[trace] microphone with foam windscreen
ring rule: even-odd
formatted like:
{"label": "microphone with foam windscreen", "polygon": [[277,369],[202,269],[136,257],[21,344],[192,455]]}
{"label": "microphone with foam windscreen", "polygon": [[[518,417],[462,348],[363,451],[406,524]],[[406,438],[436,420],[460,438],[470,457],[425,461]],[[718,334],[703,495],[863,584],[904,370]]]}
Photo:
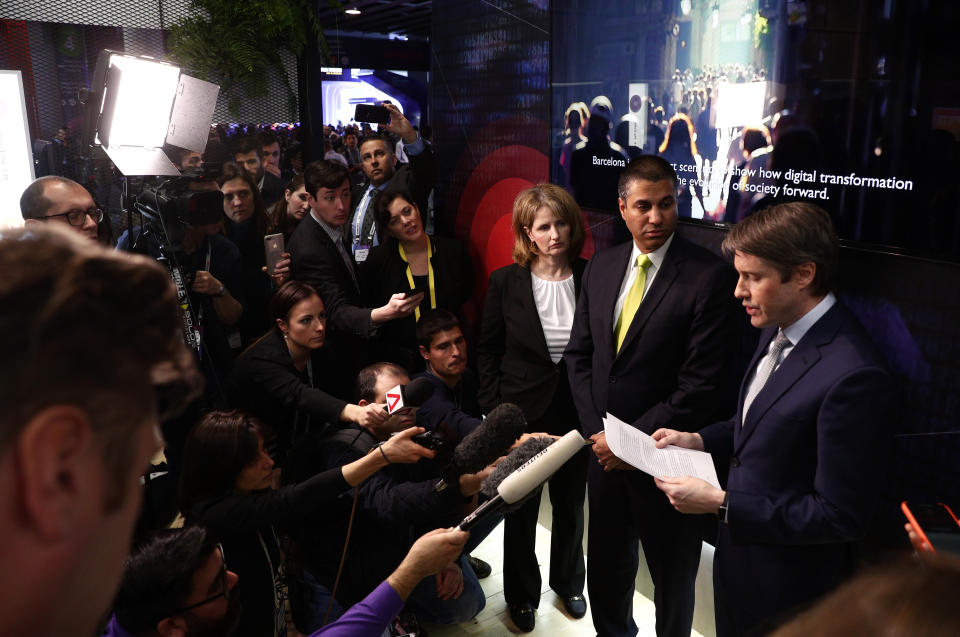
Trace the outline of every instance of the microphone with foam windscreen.
{"label": "microphone with foam windscreen", "polygon": [[572,430],[558,440],[535,438],[526,441],[505,458],[483,484],[483,492],[494,497],[476,509],[458,525],[461,530],[468,531],[485,517],[496,511],[508,512],[517,508],[529,497],[565,463],[585,446],[584,440],[578,431]]}
{"label": "microphone with foam windscreen", "polygon": [[517,405],[510,403],[503,403],[492,410],[476,429],[463,438],[453,451],[452,460],[442,473],[443,479],[437,483],[435,490],[440,491],[448,485],[457,481],[461,475],[476,473],[504,454],[525,431],[527,423],[522,411]]}

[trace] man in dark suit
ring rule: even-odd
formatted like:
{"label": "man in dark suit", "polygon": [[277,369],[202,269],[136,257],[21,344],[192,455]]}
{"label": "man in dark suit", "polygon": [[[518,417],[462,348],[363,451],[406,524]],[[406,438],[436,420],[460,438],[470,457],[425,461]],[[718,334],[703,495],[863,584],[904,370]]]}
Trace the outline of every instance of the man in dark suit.
{"label": "man in dark suit", "polygon": [[839,245],[827,212],[811,204],[800,202],[776,205],[750,217],[734,227],[724,241],[724,252],[731,253],[740,276],[736,291],[755,327],[765,328],[741,388],[736,416],[691,433],[666,429],[653,433],[660,446],[673,444],[731,458],[726,491],[690,477],[666,479],[657,483],[679,512],[716,513],[720,520],[714,570],[717,634],[722,637],[766,630],[781,614],[809,603],[831,589],[854,568],[855,541],[865,534],[878,498],[890,443],[891,381],[882,359],[856,319],[832,294]]}
{"label": "man in dark suit", "polygon": [[291,259],[291,279],[314,285],[321,297],[328,315],[329,346],[337,360],[346,366],[340,376],[343,382],[330,392],[346,400],[351,398],[353,377],[367,364],[366,342],[374,333],[378,325],[389,320],[408,316],[422,300],[423,293],[407,297],[405,293],[394,294],[386,305],[374,309],[363,307],[357,275],[357,266],[345,240],[343,228],[346,223],[351,200],[347,168],[336,162],[321,160],[306,165],[304,179],[311,213],[297,226],[287,246]]}
{"label": "man in dark suit", "polygon": [[282,179],[274,174],[265,170],[263,158],[263,148],[258,137],[254,136],[246,136],[238,139],[233,146],[233,161],[251,175],[256,183],[265,203],[268,207],[284,197],[284,183]]}
{"label": "man in dark suit", "polygon": [[670,164],[657,156],[644,155],[630,162],[619,175],[619,208],[634,241],[595,254],[585,270],[570,341],[565,354],[571,387],[584,433],[596,442],[588,471],[589,515],[587,582],[594,624],[600,636],[632,636],[638,632],[631,611],[640,540],[654,585],[658,636],[691,634],[695,585],[701,545],[698,519],[682,517],[665,502],[650,476],[632,470],[609,452],[601,418],[608,412],[648,433],[673,422],[694,430],[733,411],[733,401],[724,395],[738,327],[735,304],[729,294],[734,284],[731,270],[719,257],[674,235],[677,216],[677,177]]}
{"label": "man in dark suit", "polygon": [[391,121],[381,129],[400,136],[404,144],[404,149],[410,162],[397,167],[392,142],[383,134],[365,136],[360,142],[359,151],[362,168],[368,181],[352,188],[352,204],[348,229],[349,244],[357,262],[363,262],[372,247],[380,244],[374,219],[374,204],[380,193],[387,188],[398,188],[411,193],[419,209],[425,214],[428,209],[428,197],[437,180],[436,164],[432,148],[422,140],[410,123],[394,105],[387,102],[383,106],[390,111]]}

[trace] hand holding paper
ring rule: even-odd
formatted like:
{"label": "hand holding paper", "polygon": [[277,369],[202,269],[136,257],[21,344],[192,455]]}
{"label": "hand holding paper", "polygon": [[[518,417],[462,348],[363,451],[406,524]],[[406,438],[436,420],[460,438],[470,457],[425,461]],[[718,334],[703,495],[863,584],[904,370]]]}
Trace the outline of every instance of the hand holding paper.
{"label": "hand holding paper", "polygon": [[608,413],[603,420],[606,434],[606,441],[610,449],[617,457],[640,470],[658,478],[676,478],[688,476],[700,479],[719,490],[719,483],[711,456],[705,452],[670,445],[659,450],[653,438]]}

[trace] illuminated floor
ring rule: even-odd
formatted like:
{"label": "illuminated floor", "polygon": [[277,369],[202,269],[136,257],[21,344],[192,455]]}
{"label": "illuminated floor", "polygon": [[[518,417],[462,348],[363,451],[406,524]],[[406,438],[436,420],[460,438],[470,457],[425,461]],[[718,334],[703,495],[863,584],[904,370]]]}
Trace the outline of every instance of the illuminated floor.
{"label": "illuminated floor", "polygon": [[[502,567],[502,550],[503,526],[501,523],[471,554],[490,563],[493,571],[489,577],[480,581],[487,598],[485,608],[472,622],[451,626],[428,626],[429,637],[506,636],[520,633],[510,620],[503,594]],[[576,620],[565,613],[562,602],[547,585],[549,566],[550,512],[549,497],[542,497],[539,523],[537,529],[537,543],[539,555],[543,589],[537,614],[536,629],[529,635],[547,635],[559,637],[579,637],[596,635],[589,610],[584,618]],[[697,583],[697,605],[692,635],[710,637],[714,634],[712,594],[709,575],[712,565],[712,550],[707,546],[701,558],[701,565]],[[634,618],[639,628],[639,637],[655,637],[654,622],[654,604],[644,593],[652,596],[652,588],[645,568],[641,563],[634,600]]]}

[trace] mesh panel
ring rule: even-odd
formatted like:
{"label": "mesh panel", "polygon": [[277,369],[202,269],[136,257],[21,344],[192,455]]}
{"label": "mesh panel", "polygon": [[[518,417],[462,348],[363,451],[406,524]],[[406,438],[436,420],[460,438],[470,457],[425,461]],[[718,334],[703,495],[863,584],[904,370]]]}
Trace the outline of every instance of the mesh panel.
{"label": "mesh panel", "polygon": [[[82,113],[77,98],[78,89],[88,88],[99,52],[104,48],[161,58],[165,56],[165,33],[162,28],[189,14],[189,0],[164,0],[155,3],[109,2],[82,0],[72,3],[38,3],[32,0],[7,0],[0,9],[0,68],[18,70],[23,73],[30,130],[32,139],[52,140],[60,126],[67,126],[75,137],[79,134]],[[256,123],[293,122],[297,120],[297,110],[290,107],[282,78],[274,77],[269,80],[269,94],[262,99],[242,101],[238,114],[229,113],[226,96],[219,97],[213,122],[239,122]],[[294,55],[281,55],[292,86],[297,87],[296,61]]]}
{"label": "mesh panel", "polygon": [[[121,214],[121,176],[101,151],[93,150],[91,159],[81,157],[79,141],[84,108],[79,100],[81,90],[89,88],[100,51],[106,49],[161,58],[166,54],[166,32],[163,28],[190,14],[189,0],[164,0],[148,3],[131,1],[78,0],[74,2],[39,3],[34,0],[5,0],[0,7],[0,69],[18,70],[22,73],[30,134],[34,149],[36,175],[59,174],[83,183],[110,219],[102,228],[105,240],[115,239],[127,225],[125,215]],[[282,78],[275,77],[268,80],[268,95],[262,99],[241,101],[241,110],[232,115],[227,108],[227,96],[220,94],[213,118],[214,123],[244,122],[254,124],[297,121],[297,110],[290,107]],[[293,55],[282,56],[292,87],[297,88],[296,60]],[[61,126],[69,130],[65,144],[56,138]],[[128,185],[130,194],[137,194],[140,180],[132,180]]]}

